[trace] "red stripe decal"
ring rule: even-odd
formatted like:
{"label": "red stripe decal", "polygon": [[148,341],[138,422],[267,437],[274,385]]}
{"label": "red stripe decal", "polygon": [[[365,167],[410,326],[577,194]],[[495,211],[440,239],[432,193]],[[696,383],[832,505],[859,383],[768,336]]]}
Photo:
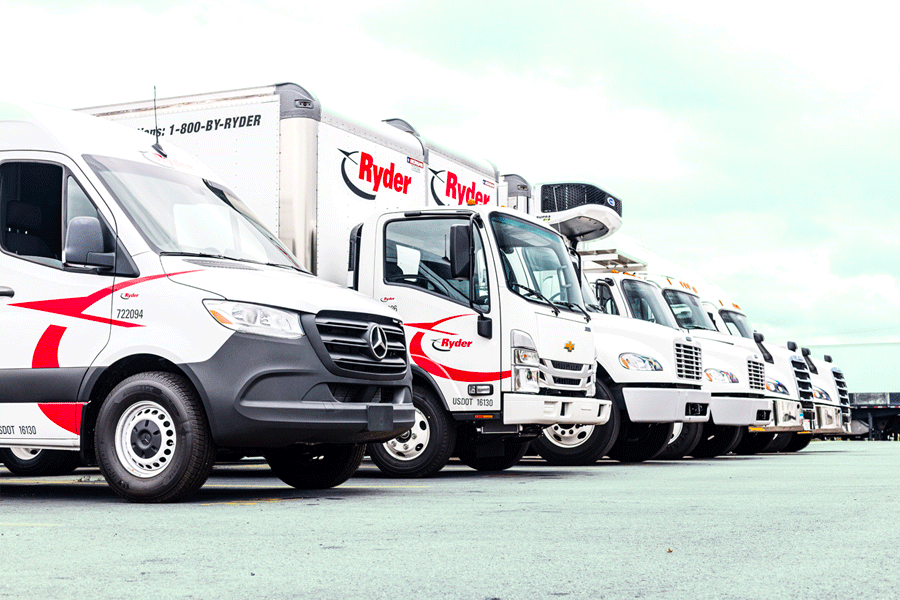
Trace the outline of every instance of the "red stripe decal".
{"label": "red stripe decal", "polygon": [[34,351],[32,363],[32,368],[59,368],[58,353],[60,343],[63,333],[67,330],[64,326],[50,325],[45,331],[41,337]]}
{"label": "red stripe decal", "polygon": [[83,405],[82,403],[46,403],[37,405],[47,418],[55,424],[69,432],[79,436]]}
{"label": "red stripe decal", "polygon": [[424,336],[424,332],[417,332],[410,343],[410,356],[416,364],[430,374],[440,378],[468,383],[479,383],[493,381],[510,377],[511,371],[493,372],[475,372],[456,369],[437,363],[425,355],[421,342]]}

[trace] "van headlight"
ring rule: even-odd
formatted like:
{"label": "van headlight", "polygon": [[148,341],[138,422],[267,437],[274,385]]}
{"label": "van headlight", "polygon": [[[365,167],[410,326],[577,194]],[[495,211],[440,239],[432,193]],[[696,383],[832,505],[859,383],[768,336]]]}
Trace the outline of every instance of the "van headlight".
{"label": "van headlight", "polygon": [[226,328],[241,332],[287,339],[298,339],[304,335],[299,314],[266,306],[248,303],[216,300],[204,300],[203,304],[214,319]]}
{"label": "van headlight", "polygon": [[732,373],[727,371],[716,369],[705,369],[705,375],[709,381],[717,383],[737,383],[739,382],[736,376]]}
{"label": "van headlight", "polygon": [[512,357],[512,375],[513,391],[524,393],[540,393],[540,372],[539,367],[540,361],[533,338],[526,332],[518,330],[512,330],[511,335]]}
{"label": "van headlight", "polygon": [[786,387],[780,382],[772,378],[766,378],[766,389],[770,392],[786,395],[789,395],[789,392]]}
{"label": "van headlight", "polygon": [[647,356],[631,353],[624,353],[619,355],[619,362],[625,369],[629,369],[641,371],[661,371],[664,369],[659,362],[652,358]]}

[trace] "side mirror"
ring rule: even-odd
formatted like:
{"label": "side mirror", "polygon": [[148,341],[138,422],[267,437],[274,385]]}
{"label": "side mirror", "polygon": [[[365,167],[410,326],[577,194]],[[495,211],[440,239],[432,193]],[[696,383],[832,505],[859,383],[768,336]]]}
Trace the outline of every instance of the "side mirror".
{"label": "side mirror", "polygon": [[449,250],[450,268],[450,276],[454,279],[468,279],[470,276],[470,261],[472,246],[471,227],[467,224],[465,225],[453,225],[450,229],[450,246]]}
{"label": "side mirror", "polygon": [[787,341],[787,346],[788,350],[792,351],[796,351],[797,349],[797,345],[796,343],[792,341]]}
{"label": "side mirror", "polygon": [[753,334],[753,338],[756,343],[758,344],[764,342],[765,339],[763,334],[755,331]]}
{"label": "side mirror", "polygon": [[94,217],[75,217],[69,221],[66,234],[65,261],[67,265],[85,266],[110,269],[115,267],[115,252],[103,252],[104,247],[102,230],[99,220]]}

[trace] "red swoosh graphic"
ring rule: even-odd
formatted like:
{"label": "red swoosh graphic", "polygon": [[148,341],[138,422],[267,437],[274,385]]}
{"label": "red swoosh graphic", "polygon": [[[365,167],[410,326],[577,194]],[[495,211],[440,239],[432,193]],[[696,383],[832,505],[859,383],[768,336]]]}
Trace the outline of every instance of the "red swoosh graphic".
{"label": "red swoosh graphic", "polygon": [[[489,372],[479,372],[456,369],[436,362],[426,355],[422,346],[422,340],[424,336],[424,331],[420,331],[414,335],[409,347],[411,357],[414,363],[431,375],[445,379],[469,383],[479,383],[498,380],[510,377],[511,371]],[[435,326],[453,319],[472,315],[463,314],[445,318],[432,323],[406,323],[406,326],[433,332],[455,336],[459,334],[437,330]]]}
{"label": "red swoosh graphic", "polygon": [[69,432],[78,435],[80,434],[80,429],[83,403],[49,403],[37,405],[42,412],[50,421]]}

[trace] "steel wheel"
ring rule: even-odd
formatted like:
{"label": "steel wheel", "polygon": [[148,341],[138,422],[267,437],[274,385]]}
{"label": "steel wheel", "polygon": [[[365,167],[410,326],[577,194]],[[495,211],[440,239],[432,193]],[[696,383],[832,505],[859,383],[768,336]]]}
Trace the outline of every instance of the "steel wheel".
{"label": "steel wheel", "polygon": [[11,454],[20,460],[27,461],[35,459],[42,451],[41,449],[33,448],[24,448],[12,447],[8,449]]}
{"label": "steel wheel", "polygon": [[581,445],[588,439],[595,429],[594,425],[577,424],[568,425],[555,424],[543,430],[544,437],[549,443],[562,448],[575,448]]}
{"label": "steel wheel", "polygon": [[176,447],[175,431],[170,415],[157,403],[145,400],[135,404],[123,413],[116,426],[115,440],[118,458],[123,467],[137,477],[148,478],[160,474],[171,464],[171,459]]}
{"label": "steel wheel", "polygon": [[417,459],[424,452],[427,447],[431,437],[431,430],[427,419],[423,412],[417,408],[415,410],[415,422],[412,428],[399,436],[383,444],[385,451],[393,458],[400,461],[409,461]]}

